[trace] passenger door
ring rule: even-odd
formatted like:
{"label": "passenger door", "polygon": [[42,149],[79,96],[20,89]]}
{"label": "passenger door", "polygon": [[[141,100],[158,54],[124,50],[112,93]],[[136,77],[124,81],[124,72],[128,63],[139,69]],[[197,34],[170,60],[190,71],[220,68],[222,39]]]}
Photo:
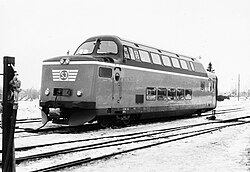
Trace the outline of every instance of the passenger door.
{"label": "passenger door", "polygon": [[115,67],[114,70],[113,85],[112,100],[113,98],[114,105],[120,104],[120,102],[122,98],[122,76],[121,78],[122,74],[121,76],[122,72],[122,69],[119,67]]}

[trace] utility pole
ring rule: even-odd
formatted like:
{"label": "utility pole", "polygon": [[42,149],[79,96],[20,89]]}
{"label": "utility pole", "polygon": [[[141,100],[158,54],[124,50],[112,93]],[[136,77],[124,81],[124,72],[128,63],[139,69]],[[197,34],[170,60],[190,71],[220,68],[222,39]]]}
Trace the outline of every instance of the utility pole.
{"label": "utility pole", "polygon": [[239,102],[240,94],[240,74],[238,74],[238,100]]}
{"label": "utility pole", "polygon": [[12,90],[12,86],[10,85],[10,81],[14,78],[15,74],[13,67],[15,64],[15,58],[6,56],[2,59],[4,60],[3,87],[3,100],[2,127],[2,171],[5,172],[15,172],[15,155],[14,140],[14,136],[16,120],[17,104],[15,106],[14,102],[14,98]]}

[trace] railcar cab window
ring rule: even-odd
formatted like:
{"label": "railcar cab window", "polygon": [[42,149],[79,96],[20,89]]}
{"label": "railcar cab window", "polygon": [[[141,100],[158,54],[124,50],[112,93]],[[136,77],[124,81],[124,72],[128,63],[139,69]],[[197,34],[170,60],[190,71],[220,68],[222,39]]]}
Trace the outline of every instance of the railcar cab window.
{"label": "railcar cab window", "polygon": [[93,52],[95,45],[95,41],[89,41],[91,42],[86,42],[81,45],[77,50],[75,53],[75,55],[80,55],[91,54]]}
{"label": "railcar cab window", "polygon": [[99,77],[108,78],[112,78],[112,69],[110,68],[103,67],[99,67]]}
{"label": "railcar cab window", "polygon": [[113,41],[100,41],[97,51],[98,54],[117,54],[118,52],[118,48],[117,44]]}
{"label": "railcar cab window", "polygon": [[168,100],[176,100],[176,89],[173,88],[169,88],[168,91]]}
{"label": "railcar cab window", "polygon": [[162,55],[163,64],[166,66],[172,66],[171,63],[170,58],[168,56]]}
{"label": "railcar cab window", "polygon": [[152,87],[148,87],[146,90],[146,100],[151,101],[155,101],[156,99],[156,88]]}
{"label": "railcar cab window", "polygon": [[140,58],[141,56],[141,61],[144,62],[151,63],[150,56],[149,58],[149,53],[147,51],[139,50]]}
{"label": "railcar cab window", "polygon": [[154,64],[162,65],[161,60],[159,55],[154,53],[151,53],[152,60]]}
{"label": "railcar cab window", "polygon": [[173,67],[178,68],[180,68],[180,64],[178,59],[174,58],[171,58],[173,65]]}

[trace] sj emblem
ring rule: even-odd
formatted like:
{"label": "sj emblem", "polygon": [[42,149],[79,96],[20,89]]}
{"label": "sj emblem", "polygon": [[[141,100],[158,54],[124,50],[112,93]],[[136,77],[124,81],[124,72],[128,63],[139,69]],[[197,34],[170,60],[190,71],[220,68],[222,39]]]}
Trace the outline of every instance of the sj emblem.
{"label": "sj emblem", "polygon": [[68,76],[68,72],[64,70],[65,71],[61,71],[60,74],[60,79],[64,81],[65,80],[67,80]]}
{"label": "sj emblem", "polygon": [[53,81],[76,81],[77,76],[78,72],[78,69],[75,69],[71,70],[52,70],[52,73]]}

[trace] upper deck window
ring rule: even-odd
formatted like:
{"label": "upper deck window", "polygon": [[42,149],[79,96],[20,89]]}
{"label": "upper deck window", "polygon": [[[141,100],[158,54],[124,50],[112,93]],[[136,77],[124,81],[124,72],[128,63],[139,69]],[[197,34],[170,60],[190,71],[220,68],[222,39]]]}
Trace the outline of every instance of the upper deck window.
{"label": "upper deck window", "polygon": [[180,64],[178,59],[174,58],[170,58],[172,59],[173,66],[176,68],[180,68]]}
{"label": "upper deck window", "polygon": [[180,60],[181,66],[183,69],[188,69],[187,62],[184,60]]}
{"label": "upper deck window", "polygon": [[128,47],[124,46],[124,58],[126,59],[130,59],[129,50],[128,52]]}
{"label": "upper deck window", "polygon": [[172,66],[171,63],[170,58],[168,56],[162,55],[163,64],[166,66]]}
{"label": "upper deck window", "polygon": [[79,55],[90,54],[93,52],[95,45],[95,41],[89,41],[91,42],[86,42],[81,45],[77,50],[75,54],[75,55]]}
{"label": "upper deck window", "polygon": [[135,60],[135,57],[133,49],[130,47],[129,48],[129,53],[132,60]]}
{"label": "upper deck window", "polygon": [[134,50],[135,57],[136,58],[134,59],[139,61],[140,59],[139,54],[137,50]]}
{"label": "upper deck window", "polygon": [[149,55],[149,53],[145,51],[141,50],[139,50],[140,58],[141,56],[141,61],[150,63],[151,61]]}
{"label": "upper deck window", "polygon": [[193,62],[190,61],[189,64],[190,62],[191,70],[195,71],[194,65]]}
{"label": "upper deck window", "polygon": [[160,56],[158,54],[152,53],[151,54],[152,60],[154,64],[158,64],[161,65],[162,64],[161,61]]}
{"label": "upper deck window", "polygon": [[97,53],[100,54],[117,54],[118,52],[118,48],[117,44],[113,41],[100,41],[99,46],[97,50]]}

